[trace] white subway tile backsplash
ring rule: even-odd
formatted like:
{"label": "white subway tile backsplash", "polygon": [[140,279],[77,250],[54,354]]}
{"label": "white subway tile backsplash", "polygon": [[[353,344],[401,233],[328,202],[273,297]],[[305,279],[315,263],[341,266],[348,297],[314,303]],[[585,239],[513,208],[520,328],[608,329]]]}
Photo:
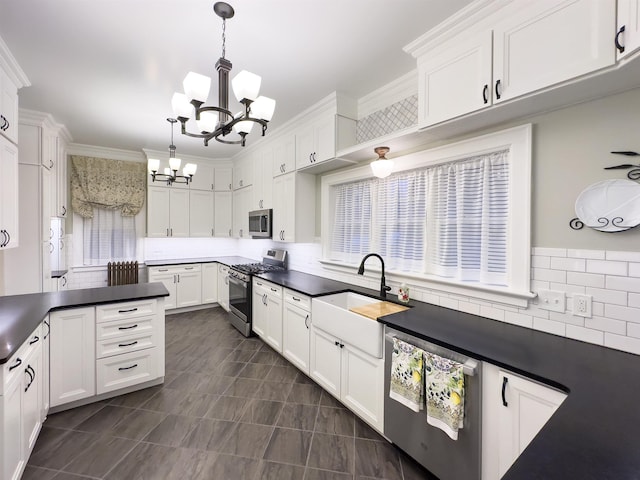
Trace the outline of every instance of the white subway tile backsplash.
{"label": "white subway tile backsplash", "polygon": [[636,293],[629,293],[628,296],[628,306],[633,307],[640,308],[640,294]]}
{"label": "white subway tile backsplash", "polygon": [[619,261],[636,262],[640,262],[640,252],[633,252],[611,251],[606,251],[606,260]]}
{"label": "white subway tile backsplash", "polygon": [[596,302],[592,302],[592,315],[595,316],[604,316],[604,303]]}
{"label": "white subway tile backsplash", "polygon": [[550,281],[548,282],[567,283],[567,272],[559,270],[555,270],[539,268],[532,268],[532,278],[535,280]]}
{"label": "white subway tile backsplash", "polygon": [[600,331],[573,325],[567,325],[566,330],[566,335],[567,337],[586,342],[596,344],[603,345],[604,341],[604,332]]}
{"label": "white subway tile backsplash", "polygon": [[536,255],[555,257],[567,257],[567,249],[558,248],[533,247],[533,254]]}
{"label": "white subway tile backsplash", "polygon": [[538,318],[533,318],[533,327],[534,329],[561,336],[565,336],[566,330],[566,326],[564,323],[555,321]]}
{"label": "white subway tile backsplash", "polygon": [[569,295],[576,294],[584,294],[586,287],[581,285],[576,285],[551,282],[550,281],[549,288],[550,290],[554,290],[566,292]]}
{"label": "white subway tile backsplash", "polygon": [[585,259],[575,258],[570,258],[552,257],[550,260],[550,267],[551,269],[571,271],[581,272],[585,272],[587,262]]}
{"label": "white subway tile backsplash", "polygon": [[579,258],[592,259],[605,260],[605,251],[595,250],[571,249],[567,249],[567,257]]}
{"label": "white subway tile backsplash", "polygon": [[549,319],[549,311],[540,308],[536,305],[531,303],[527,309],[522,309],[521,308],[520,313],[525,313],[533,316],[538,318]]}
{"label": "white subway tile backsplash", "polygon": [[628,273],[628,264],[625,262],[610,261],[600,260],[587,260],[586,265],[586,271],[589,273],[598,273],[612,275],[617,275],[626,276]]}
{"label": "white subway tile backsplash", "polygon": [[476,315],[480,315],[480,305],[469,302],[464,302],[460,301],[458,307],[459,310],[464,312]]}
{"label": "white subway tile backsplash", "polygon": [[570,311],[564,313],[549,311],[549,319],[551,320],[573,325],[582,326],[584,325],[584,317],[580,317],[573,315]]}
{"label": "white subway tile backsplash", "polygon": [[640,277],[640,263],[629,263],[629,270],[628,275],[632,277]]}
{"label": "white subway tile backsplash", "polygon": [[635,337],[636,338],[640,338],[640,324],[631,323],[627,323],[627,336]]}
{"label": "white subway tile backsplash", "polygon": [[608,275],[606,278],[606,288],[608,289],[625,291],[634,292],[640,293],[640,278],[634,278],[618,276],[614,276]]}
{"label": "white subway tile backsplash", "polygon": [[530,284],[530,288],[532,292],[536,292],[542,290],[549,290],[550,288],[550,282],[546,281],[535,280],[531,280]]}
{"label": "white subway tile backsplash", "polygon": [[626,307],[615,305],[605,304],[605,316],[611,318],[625,321],[629,322],[640,323],[640,308]]}
{"label": "white subway tile backsplash", "polygon": [[596,330],[600,330],[605,332],[609,332],[621,335],[626,335],[627,329],[627,322],[624,321],[607,318],[603,316],[597,316],[595,315],[591,318],[585,318],[585,327]]}
{"label": "white subway tile backsplash", "polygon": [[507,312],[506,311],[504,319],[505,322],[520,326],[529,328],[533,328],[533,316],[519,313]]}
{"label": "white subway tile backsplash", "polygon": [[608,347],[632,353],[640,355],[640,339],[635,338],[626,336],[617,335],[609,332],[605,332],[604,345]]}
{"label": "white subway tile backsplash", "polygon": [[545,256],[533,255],[531,261],[531,267],[538,268],[547,268],[547,269],[551,267],[551,257],[547,256]]}
{"label": "white subway tile backsplash", "polygon": [[480,306],[480,315],[489,318],[496,320],[503,321],[505,316],[505,311],[501,309],[497,308],[490,307],[484,306]]}
{"label": "white subway tile backsplash", "polygon": [[440,306],[456,310],[460,309],[459,308],[459,301],[454,299],[442,296],[440,298]]}
{"label": "white subway tile backsplash", "polygon": [[440,296],[432,293],[425,293],[424,296],[424,301],[435,305],[439,305],[440,303]]}
{"label": "white subway tile backsplash", "polygon": [[621,291],[604,289],[600,288],[586,287],[585,293],[592,296],[594,302],[598,302],[614,304],[626,306],[627,304],[627,297],[628,295],[626,291]]}
{"label": "white subway tile backsplash", "polygon": [[566,282],[570,284],[579,285],[590,287],[603,288],[605,284],[605,275],[599,274],[586,273],[572,272],[567,272]]}

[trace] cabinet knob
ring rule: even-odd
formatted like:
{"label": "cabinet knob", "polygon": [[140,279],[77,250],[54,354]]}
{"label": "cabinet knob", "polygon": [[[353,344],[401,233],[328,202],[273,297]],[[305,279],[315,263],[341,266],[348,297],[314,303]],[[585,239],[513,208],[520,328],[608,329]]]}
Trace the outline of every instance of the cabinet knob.
{"label": "cabinet knob", "polygon": [[625,31],[625,25],[622,25],[616,34],[615,39],[615,45],[619,52],[619,53],[623,53],[625,50],[625,46],[620,43],[620,37]]}

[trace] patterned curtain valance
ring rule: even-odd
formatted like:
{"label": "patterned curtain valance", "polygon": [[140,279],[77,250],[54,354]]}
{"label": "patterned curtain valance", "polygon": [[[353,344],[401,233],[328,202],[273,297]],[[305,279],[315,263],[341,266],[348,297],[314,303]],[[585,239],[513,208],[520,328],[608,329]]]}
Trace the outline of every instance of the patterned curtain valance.
{"label": "patterned curtain valance", "polygon": [[146,192],[146,165],[141,163],[71,155],[71,188],[72,206],[75,212],[85,218],[93,218],[93,208],[110,209],[120,210],[122,216],[135,216],[143,208]]}

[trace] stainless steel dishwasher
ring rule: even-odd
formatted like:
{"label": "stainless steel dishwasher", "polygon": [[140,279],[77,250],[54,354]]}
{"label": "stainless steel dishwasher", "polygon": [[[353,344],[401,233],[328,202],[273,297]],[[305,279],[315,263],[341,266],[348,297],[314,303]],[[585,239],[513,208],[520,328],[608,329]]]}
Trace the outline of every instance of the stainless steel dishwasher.
{"label": "stainless steel dishwasher", "polygon": [[[385,329],[385,381],[384,432],[385,436],[441,480],[480,480],[481,473],[481,362],[413,336],[387,327]],[[393,350],[393,336],[424,350],[464,364],[465,382],[464,415],[463,428],[459,431],[457,441],[453,440],[441,430],[428,424],[426,410],[415,412],[389,397],[391,364],[391,358]]]}

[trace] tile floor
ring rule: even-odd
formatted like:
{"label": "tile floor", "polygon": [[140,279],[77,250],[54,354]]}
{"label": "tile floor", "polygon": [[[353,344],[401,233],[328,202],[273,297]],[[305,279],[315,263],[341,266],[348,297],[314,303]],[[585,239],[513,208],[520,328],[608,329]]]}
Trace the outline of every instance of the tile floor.
{"label": "tile floor", "polygon": [[215,308],[166,316],[166,377],[163,385],[51,415],[46,420],[22,480],[71,480],[75,479],[138,480],[202,479],[211,480],[375,480],[413,480],[434,478],[404,454],[391,445],[282,357],[257,338],[246,339],[230,326],[222,309]]}

